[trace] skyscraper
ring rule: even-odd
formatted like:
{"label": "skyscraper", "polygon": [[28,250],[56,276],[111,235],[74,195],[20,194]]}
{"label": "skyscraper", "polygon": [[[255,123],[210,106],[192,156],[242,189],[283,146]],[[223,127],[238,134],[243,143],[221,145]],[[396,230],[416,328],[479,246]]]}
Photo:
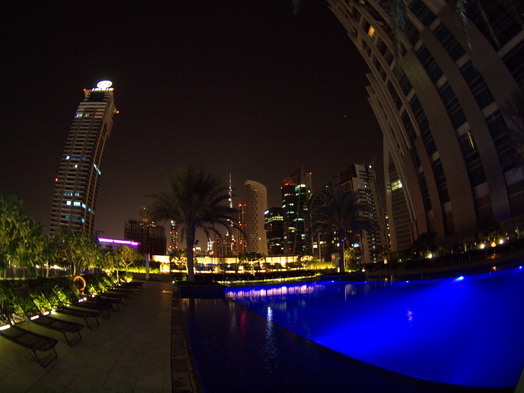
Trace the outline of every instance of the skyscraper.
{"label": "skyscraper", "polygon": [[117,111],[114,104],[113,88],[110,81],[100,81],[95,89],[84,89],[84,99],[79,105],[74,116],[59,167],[58,174],[55,180],[55,187],[51,211],[50,234],[52,235],[61,227],[92,234],[94,230],[94,224],[99,181],[100,178],[105,147],[110,134],[113,122],[113,116]]}
{"label": "skyscraper", "polygon": [[382,247],[386,245],[385,230],[385,217],[383,212],[376,174],[371,165],[367,165],[353,164],[344,171],[339,174],[340,185],[346,190],[358,194],[357,200],[364,208],[361,214],[361,219],[365,222],[368,229],[359,234],[360,242],[360,255],[362,263],[374,263],[382,261],[381,255]]}
{"label": "skyscraper", "polygon": [[520,9],[518,13],[504,2],[481,0],[467,6],[467,36],[452,2],[432,0],[412,0],[407,3],[404,33],[394,42],[395,30],[387,11],[377,2],[362,2],[327,0],[330,8],[343,25],[369,67],[367,97],[384,135],[384,162],[387,208],[393,249],[408,248],[421,233],[435,232],[443,246],[472,237],[479,228],[496,225],[509,229],[524,221],[524,171],[515,148],[515,132],[517,125],[508,109],[516,93],[522,93],[524,79],[524,33],[522,27],[522,2],[514,2]]}
{"label": "skyscraper", "polygon": [[283,255],[283,221],[282,208],[273,207],[268,209],[264,212],[265,222],[264,228],[265,227],[268,246],[268,256]]}
{"label": "skyscraper", "polygon": [[247,253],[258,253],[267,256],[268,254],[266,234],[264,226],[264,213],[267,209],[267,190],[265,186],[255,181],[249,180],[245,181],[246,199],[246,207],[245,214],[246,224],[245,228],[247,244]]}
{"label": "skyscraper", "polygon": [[175,220],[170,220],[170,228],[169,235],[170,243],[168,247],[168,252],[172,252],[180,249],[178,227]]}
{"label": "skyscraper", "polygon": [[292,172],[290,177],[284,179],[284,183],[281,188],[282,192],[282,207],[284,234],[283,243],[284,255],[300,255],[311,254],[311,243],[308,232],[310,221],[309,210],[308,206],[312,192],[312,177],[310,172],[306,172],[302,166]]}

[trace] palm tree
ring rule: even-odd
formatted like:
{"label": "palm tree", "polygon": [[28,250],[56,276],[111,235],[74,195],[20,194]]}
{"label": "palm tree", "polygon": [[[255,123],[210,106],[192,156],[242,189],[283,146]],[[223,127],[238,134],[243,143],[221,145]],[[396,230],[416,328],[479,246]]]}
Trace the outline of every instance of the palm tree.
{"label": "palm tree", "polygon": [[180,225],[185,235],[188,271],[188,282],[194,282],[194,253],[193,249],[195,242],[197,229],[202,229],[208,237],[210,232],[220,234],[216,227],[219,226],[227,229],[233,226],[238,227],[238,210],[228,206],[228,187],[215,176],[205,173],[202,168],[182,167],[166,177],[169,188],[169,191],[160,191],[150,195],[155,200],[150,208],[151,216],[157,220],[173,220]]}
{"label": "palm tree", "polygon": [[326,234],[330,235],[334,234],[338,237],[339,243],[339,272],[344,273],[345,258],[344,254],[346,241],[348,234],[352,231],[358,231],[368,228],[367,223],[363,221],[361,215],[364,211],[364,206],[358,203],[357,194],[352,192],[346,192],[341,186],[334,186],[330,183],[317,192],[312,201],[312,207],[311,211],[312,221],[312,230],[313,234]]}

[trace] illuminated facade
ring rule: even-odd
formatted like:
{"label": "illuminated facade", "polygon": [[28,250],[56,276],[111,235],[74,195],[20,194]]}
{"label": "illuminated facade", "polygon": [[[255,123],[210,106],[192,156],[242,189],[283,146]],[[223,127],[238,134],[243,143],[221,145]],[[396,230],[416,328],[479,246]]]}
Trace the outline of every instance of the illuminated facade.
{"label": "illuminated facade", "polygon": [[237,204],[238,216],[238,225],[236,239],[237,237],[236,250],[237,255],[247,253],[247,240],[246,215],[247,207],[245,202],[241,202]]}
{"label": "illuminated facade", "polygon": [[384,135],[384,163],[387,211],[391,233],[391,245],[394,250],[408,248],[421,233],[435,232],[443,245],[451,245],[457,241],[473,238],[477,230],[494,225],[509,229],[524,221],[524,171],[515,148],[515,131],[517,126],[506,109],[524,83],[524,32],[516,14],[502,1],[480,0],[483,10],[474,2],[467,8],[469,45],[451,3],[435,0],[414,0],[408,2],[404,30],[397,50],[395,45],[391,19],[377,1],[358,2],[343,0],[328,0],[329,7],[343,25],[368,65],[368,99]]}
{"label": "illuminated facade", "polygon": [[179,238],[178,226],[174,220],[170,220],[170,229],[169,233],[170,243],[168,247],[168,252],[171,252],[180,249]]}
{"label": "illuminated facade", "polygon": [[360,217],[367,225],[369,229],[359,234],[360,257],[362,263],[371,263],[382,262],[381,251],[386,244],[385,231],[385,217],[383,212],[376,174],[371,165],[364,165],[354,164],[339,174],[340,186],[349,192],[357,193],[358,197],[357,202],[364,207]]}
{"label": "illuminated facade", "polygon": [[264,225],[266,232],[267,241],[268,247],[268,256],[283,255],[283,221],[282,208],[272,207],[265,211],[264,214],[265,223]]}
{"label": "illuminated facade", "polygon": [[283,228],[283,241],[284,255],[310,255],[312,251],[312,247],[308,232],[310,221],[309,210],[308,206],[312,192],[312,177],[311,172],[306,172],[303,167],[299,167],[288,178],[284,179],[284,183],[281,188],[282,196]]}
{"label": "illuminated facade", "polygon": [[59,166],[58,174],[55,180],[55,187],[51,211],[50,228],[50,234],[53,235],[61,226],[77,231],[93,234],[98,187],[100,178],[105,147],[110,134],[113,122],[113,115],[117,113],[114,103],[113,90],[109,81],[98,82],[98,87],[84,90],[84,100],[78,105]]}
{"label": "illuminated facade", "polygon": [[249,180],[245,182],[246,201],[245,220],[245,228],[247,244],[247,253],[258,253],[267,256],[268,254],[266,233],[264,227],[264,213],[267,209],[267,190],[265,186],[255,181]]}
{"label": "illuminated facade", "polygon": [[105,238],[98,238],[98,243],[103,246],[107,248],[117,249],[125,245],[137,250],[140,243],[134,241],[128,240],[113,239]]}

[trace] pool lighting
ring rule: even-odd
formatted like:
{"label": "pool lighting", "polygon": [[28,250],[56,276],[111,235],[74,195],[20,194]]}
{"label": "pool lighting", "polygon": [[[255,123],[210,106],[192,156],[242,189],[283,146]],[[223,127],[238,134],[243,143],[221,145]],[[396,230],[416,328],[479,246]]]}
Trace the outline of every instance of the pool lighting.
{"label": "pool lighting", "polygon": [[456,282],[464,280],[464,276],[460,276],[456,278],[455,279],[454,281]]}

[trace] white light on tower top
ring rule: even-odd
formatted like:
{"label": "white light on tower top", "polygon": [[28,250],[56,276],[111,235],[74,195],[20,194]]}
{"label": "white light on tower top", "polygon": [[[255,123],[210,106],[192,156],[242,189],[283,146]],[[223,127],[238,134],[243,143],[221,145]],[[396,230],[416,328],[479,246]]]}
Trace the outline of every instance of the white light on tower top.
{"label": "white light on tower top", "polygon": [[102,80],[97,83],[97,88],[100,89],[108,89],[112,86],[112,82],[108,80]]}

